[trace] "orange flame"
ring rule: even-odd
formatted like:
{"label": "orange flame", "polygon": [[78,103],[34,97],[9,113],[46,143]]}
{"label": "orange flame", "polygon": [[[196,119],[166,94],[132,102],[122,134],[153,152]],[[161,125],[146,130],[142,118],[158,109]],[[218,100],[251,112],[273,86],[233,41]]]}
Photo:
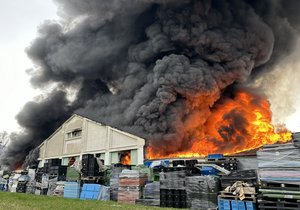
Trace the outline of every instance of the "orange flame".
{"label": "orange flame", "polygon": [[238,91],[232,100],[228,98],[224,100],[211,109],[210,115],[200,129],[202,132],[196,134],[189,150],[182,151],[175,153],[166,155],[161,151],[155,151],[150,145],[147,149],[147,159],[181,157],[196,157],[207,156],[208,154],[221,153],[226,155],[230,155],[251,150],[256,149],[266,144],[282,143],[291,140],[292,133],[285,129],[281,129],[276,132],[274,127],[271,123],[272,114],[270,110],[270,106],[267,100],[258,95],[243,91]]}
{"label": "orange flame", "polygon": [[131,159],[130,152],[126,152],[128,153],[125,153],[120,162],[121,164],[126,165],[130,165],[131,163]]}

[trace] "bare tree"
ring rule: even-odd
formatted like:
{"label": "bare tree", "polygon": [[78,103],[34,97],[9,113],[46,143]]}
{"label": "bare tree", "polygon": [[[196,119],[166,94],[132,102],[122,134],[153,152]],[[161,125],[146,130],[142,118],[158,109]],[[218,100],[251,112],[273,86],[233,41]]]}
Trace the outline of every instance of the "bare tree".
{"label": "bare tree", "polygon": [[2,131],[1,133],[0,131],[0,155],[1,155],[5,147],[8,143],[10,139],[9,135],[6,131]]}

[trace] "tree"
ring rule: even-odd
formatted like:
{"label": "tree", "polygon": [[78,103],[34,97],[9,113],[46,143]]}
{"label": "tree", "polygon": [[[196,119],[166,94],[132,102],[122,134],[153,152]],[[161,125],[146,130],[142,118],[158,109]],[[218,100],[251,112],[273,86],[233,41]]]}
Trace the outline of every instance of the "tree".
{"label": "tree", "polygon": [[2,131],[1,133],[0,131],[0,156],[4,150],[5,147],[8,143],[10,139],[9,135],[6,131]]}

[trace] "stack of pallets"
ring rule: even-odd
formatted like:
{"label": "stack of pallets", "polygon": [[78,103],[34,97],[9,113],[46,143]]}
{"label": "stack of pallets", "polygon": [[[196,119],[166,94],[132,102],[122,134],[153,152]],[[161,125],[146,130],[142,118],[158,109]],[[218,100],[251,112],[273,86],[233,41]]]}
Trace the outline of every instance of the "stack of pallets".
{"label": "stack of pallets", "polygon": [[256,189],[255,187],[249,187],[248,184],[239,181],[230,187],[227,187],[224,191],[220,191],[220,195],[218,197],[218,204],[219,210],[240,210],[238,209],[245,210],[252,210],[256,209],[257,198]]}
{"label": "stack of pallets", "polygon": [[204,209],[206,210],[211,209],[216,209],[217,205],[217,203],[218,193],[220,188],[219,183],[219,178],[216,176],[192,176],[186,178],[186,183],[187,203],[188,207],[193,210]]}
{"label": "stack of pallets", "polygon": [[233,185],[236,181],[241,181],[245,183],[247,183],[252,186],[256,186],[257,184],[257,175],[256,170],[236,170],[238,171],[233,171],[228,175],[222,175],[220,181],[221,179],[221,188],[224,189],[229,186]]}
{"label": "stack of pallets", "polygon": [[138,171],[134,170],[123,170],[119,177],[118,199],[118,202],[123,203],[135,204],[137,199],[140,199],[142,194],[142,188],[146,183],[148,179],[147,174],[139,173]]}
{"label": "stack of pallets", "polygon": [[257,152],[259,171],[258,175],[260,184],[259,190],[260,194],[258,201],[260,209],[300,209],[300,148],[294,145],[294,143],[286,143],[284,144],[266,145],[261,149]]}
{"label": "stack of pallets", "polygon": [[175,168],[167,168],[167,172],[161,172],[160,175],[160,206],[163,207],[186,208],[187,206],[187,202],[186,191],[185,186],[186,172],[183,168],[177,168],[173,167]]}
{"label": "stack of pallets", "polygon": [[293,210],[300,209],[300,183],[296,184],[287,184],[271,182],[261,182],[261,185],[259,190],[261,194],[258,200],[259,206],[259,208],[263,210],[268,209],[272,209]]}
{"label": "stack of pallets", "polygon": [[238,160],[236,158],[228,157],[219,157],[213,158],[213,155],[212,157],[208,157],[207,161],[204,163],[211,164],[215,164],[229,171],[233,171],[238,170]]}
{"label": "stack of pallets", "polygon": [[296,147],[300,147],[300,132],[296,132],[298,133],[294,133],[292,134],[293,142]]}
{"label": "stack of pallets", "polygon": [[76,182],[65,182],[64,185],[64,197],[67,198],[79,198],[80,194],[80,183]]}
{"label": "stack of pallets", "polygon": [[138,204],[150,206],[159,206],[160,204],[160,183],[158,182],[154,182],[146,184],[143,190],[143,197],[142,199],[138,199],[136,203]]}
{"label": "stack of pallets", "polygon": [[85,200],[98,200],[100,194],[101,188],[102,186],[98,184],[83,184],[82,190],[80,194],[80,199]]}
{"label": "stack of pallets", "polygon": [[128,169],[128,166],[122,165],[114,165],[111,170],[110,179],[109,184],[110,182],[110,199],[116,201],[118,200],[118,196],[119,180],[119,176],[124,169]]}

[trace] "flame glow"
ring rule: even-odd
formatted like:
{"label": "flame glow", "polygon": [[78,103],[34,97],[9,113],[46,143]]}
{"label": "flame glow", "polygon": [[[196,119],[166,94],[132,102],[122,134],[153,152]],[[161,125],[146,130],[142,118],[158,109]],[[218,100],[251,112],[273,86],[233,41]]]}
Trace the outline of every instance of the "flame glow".
{"label": "flame glow", "polygon": [[233,98],[226,98],[212,108],[211,113],[204,124],[199,128],[204,132],[194,132],[198,135],[195,135],[189,150],[181,151],[176,153],[164,155],[162,151],[154,151],[151,145],[147,148],[147,158],[150,159],[160,158],[189,157],[198,157],[207,156],[208,154],[221,153],[226,155],[230,155],[251,150],[256,149],[266,144],[282,143],[291,140],[291,132],[282,127],[275,132],[275,127],[271,124],[272,114],[268,101],[264,98],[255,94],[243,91],[238,91]]}
{"label": "flame glow", "polygon": [[130,165],[131,163],[131,159],[130,152],[126,152],[128,153],[125,153],[123,157],[121,159],[120,163],[124,165]]}

